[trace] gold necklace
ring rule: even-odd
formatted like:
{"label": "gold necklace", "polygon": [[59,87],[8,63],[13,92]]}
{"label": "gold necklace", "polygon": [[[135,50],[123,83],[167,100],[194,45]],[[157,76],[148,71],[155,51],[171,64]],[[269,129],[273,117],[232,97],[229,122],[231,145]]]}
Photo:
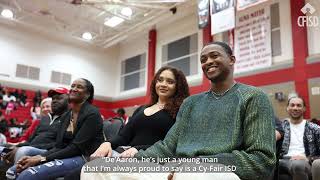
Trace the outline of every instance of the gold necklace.
{"label": "gold necklace", "polygon": [[210,90],[210,91],[215,99],[217,99],[217,100],[224,96],[225,94],[237,84],[237,82],[235,82],[232,86],[222,93],[216,93],[212,90]]}

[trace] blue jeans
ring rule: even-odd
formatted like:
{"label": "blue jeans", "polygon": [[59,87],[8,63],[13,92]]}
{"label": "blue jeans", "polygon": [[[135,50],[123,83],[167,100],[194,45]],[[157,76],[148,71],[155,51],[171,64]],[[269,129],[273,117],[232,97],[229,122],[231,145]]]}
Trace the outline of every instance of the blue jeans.
{"label": "blue jeans", "polygon": [[37,166],[27,168],[27,169],[21,172],[17,178],[17,180],[43,180],[54,179],[59,177],[63,177],[69,173],[71,171],[77,168],[82,167],[85,163],[84,159],[80,156],[76,156],[76,157],[58,160],[57,159]]}
{"label": "blue jeans", "polygon": [[31,146],[25,146],[18,148],[17,152],[16,152],[14,161],[15,163],[21,158],[24,156],[32,156],[44,154],[47,150],[43,149],[36,148]]}
{"label": "blue jeans", "polygon": [[32,156],[44,154],[47,150],[43,149],[39,149],[34,147],[28,146],[24,146],[19,148],[18,148],[17,152],[16,152],[14,161],[15,165],[14,165],[7,170],[6,175],[8,179],[15,179],[17,175],[16,172],[16,162],[22,158],[24,156]]}

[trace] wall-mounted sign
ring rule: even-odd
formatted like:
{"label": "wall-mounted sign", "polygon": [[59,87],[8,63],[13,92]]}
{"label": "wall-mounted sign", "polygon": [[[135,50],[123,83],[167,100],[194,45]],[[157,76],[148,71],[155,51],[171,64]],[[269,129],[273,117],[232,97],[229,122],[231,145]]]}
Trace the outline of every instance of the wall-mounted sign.
{"label": "wall-mounted sign", "polygon": [[198,0],[198,27],[201,29],[207,26],[208,25],[209,17],[209,0]]}
{"label": "wall-mounted sign", "polygon": [[235,37],[235,50],[234,50],[236,58],[235,69],[235,73],[240,73],[267,67],[271,66],[272,62],[271,43],[270,20],[270,8],[265,8],[259,9],[256,11],[247,13],[237,17],[237,25],[234,31]]}
{"label": "wall-mounted sign", "polygon": [[210,2],[211,22],[211,33],[212,35],[229,30],[234,28],[235,26],[235,11],[234,0],[211,0]]}

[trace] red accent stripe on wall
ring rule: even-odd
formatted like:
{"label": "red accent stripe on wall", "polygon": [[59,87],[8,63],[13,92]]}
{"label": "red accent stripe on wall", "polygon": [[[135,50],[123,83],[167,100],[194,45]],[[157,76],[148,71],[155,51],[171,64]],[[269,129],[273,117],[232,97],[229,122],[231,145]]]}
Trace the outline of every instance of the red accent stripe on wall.
{"label": "red accent stripe on wall", "polygon": [[292,68],[287,68],[289,69],[284,69],[267,72],[261,73],[243,77],[236,78],[235,80],[242,83],[247,84],[254,86],[261,86],[280,83],[291,81],[294,81],[294,69]]}
{"label": "red accent stripe on wall", "polygon": [[108,108],[113,109],[119,108],[122,107],[129,107],[137,105],[140,105],[148,103],[149,98],[148,100],[147,96],[143,96],[141,97],[133,98],[124,100],[120,100],[115,102],[110,103],[110,106],[109,104]]}
{"label": "red accent stripe on wall", "polygon": [[157,37],[157,33],[155,29],[153,29],[149,31],[148,51],[148,67],[147,72],[148,70],[147,83],[147,95],[149,98],[150,93],[150,89],[149,88],[151,84],[153,77],[155,73],[155,69],[156,55],[156,47]]}
{"label": "red accent stripe on wall", "polygon": [[307,66],[307,77],[310,78],[320,77],[320,61],[319,63],[315,63],[309,64]]}
{"label": "red accent stripe on wall", "polygon": [[[305,15],[301,12],[301,8],[305,5],[305,1],[303,0],[290,0],[291,11],[291,15],[292,37],[293,46],[294,68],[294,72],[295,88],[297,93],[304,98],[307,107],[309,107],[309,102],[308,83],[306,67],[307,67],[306,63],[306,59],[308,56],[308,50],[307,31],[307,27],[299,27],[297,21],[299,16]],[[310,118],[310,108],[307,108],[306,112],[305,113],[305,118]]]}
{"label": "red accent stripe on wall", "polygon": [[[208,24],[203,30],[203,38],[202,36],[203,42],[203,46],[204,46],[209,43],[213,41],[213,38],[211,34],[211,17],[209,12],[208,23]],[[194,91],[198,93],[206,90],[210,88],[211,85],[209,80],[204,76],[206,75],[203,75],[203,78],[202,87],[194,87],[194,89],[191,89],[191,92]]]}
{"label": "red accent stripe on wall", "polygon": [[100,108],[107,109],[111,106],[112,102],[107,102],[99,100],[93,100],[93,105],[94,105]]}

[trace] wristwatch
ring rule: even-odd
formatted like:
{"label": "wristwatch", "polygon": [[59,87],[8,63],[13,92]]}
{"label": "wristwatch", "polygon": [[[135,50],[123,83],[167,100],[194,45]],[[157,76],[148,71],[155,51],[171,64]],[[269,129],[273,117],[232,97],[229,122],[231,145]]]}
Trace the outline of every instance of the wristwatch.
{"label": "wristwatch", "polygon": [[46,158],[46,157],[41,156],[40,159],[41,164],[42,163],[47,161]]}

